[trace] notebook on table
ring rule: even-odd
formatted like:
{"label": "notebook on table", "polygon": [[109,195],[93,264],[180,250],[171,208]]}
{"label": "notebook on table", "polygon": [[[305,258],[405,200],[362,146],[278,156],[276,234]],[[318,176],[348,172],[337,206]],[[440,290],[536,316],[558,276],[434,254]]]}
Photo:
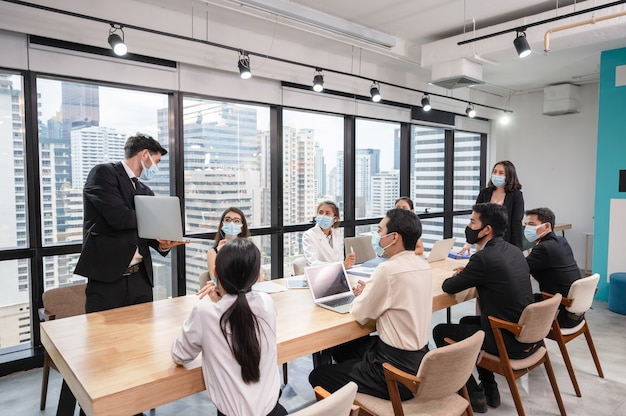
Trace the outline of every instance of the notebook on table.
{"label": "notebook on table", "polygon": [[182,227],[180,205],[179,197],[173,196],[161,196],[135,195],[135,207],[137,219],[138,234],[140,238],[151,239],[160,239],[174,241],[189,241],[183,236]]}
{"label": "notebook on table", "polygon": [[304,271],[314,303],[319,306],[340,313],[345,313],[349,312],[350,306],[355,297],[353,293],[342,261],[305,267]]}
{"label": "notebook on table", "polygon": [[430,263],[443,260],[447,258],[455,242],[455,237],[452,238],[444,239],[435,242],[426,260]]}

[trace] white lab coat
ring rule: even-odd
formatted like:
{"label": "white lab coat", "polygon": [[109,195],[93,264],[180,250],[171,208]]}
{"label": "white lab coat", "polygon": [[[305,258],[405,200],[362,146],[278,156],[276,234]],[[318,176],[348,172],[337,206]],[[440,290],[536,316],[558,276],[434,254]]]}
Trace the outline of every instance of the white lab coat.
{"label": "white lab coat", "polygon": [[331,228],[333,246],[331,247],[326,235],[317,224],[303,234],[303,251],[308,265],[312,265],[333,262],[344,261],[344,242],[342,236],[337,228]]}

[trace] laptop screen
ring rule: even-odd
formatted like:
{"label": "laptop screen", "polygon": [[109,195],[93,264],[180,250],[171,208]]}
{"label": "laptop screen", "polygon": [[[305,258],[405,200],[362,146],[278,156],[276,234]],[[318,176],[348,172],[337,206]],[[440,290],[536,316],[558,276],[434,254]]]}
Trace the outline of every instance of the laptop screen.
{"label": "laptop screen", "polygon": [[352,293],[349,285],[342,262],[338,262],[306,267],[305,273],[315,300],[346,293]]}

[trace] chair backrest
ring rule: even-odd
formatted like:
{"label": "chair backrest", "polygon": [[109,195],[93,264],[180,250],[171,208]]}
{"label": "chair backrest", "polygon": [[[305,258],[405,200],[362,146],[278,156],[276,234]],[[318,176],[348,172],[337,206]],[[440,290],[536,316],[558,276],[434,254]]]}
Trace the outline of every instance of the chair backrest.
{"label": "chair backrest", "polygon": [[292,267],[293,265],[294,275],[304,275],[304,269],[306,266],[306,259],[304,256],[300,256],[293,260]]}
{"label": "chair backrest", "polygon": [[557,293],[552,297],[542,301],[529,304],[523,311],[518,323],[524,327],[516,338],[520,343],[535,343],[540,341],[548,335],[562,299],[562,294]]}
{"label": "chair backrest", "polygon": [[466,383],[476,363],[484,338],[485,333],[481,330],[470,337],[456,343],[429,351],[424,357],[417,373],[417,377],[421,377],[425,380],[419,386],[415,399],[421,401],[432,400],[442,398],[458,392]]}
{"label": "chair backrest", "polygon": [[59,319],[79,315],[85,313],[85,308],[86,294],[85,296],[86,283],[64,286],[47,290],[42,294],[42,300],[44,308],[49,315],[51,315],[51,319]]}
{"label": "chair backrest", "polygon": [[376,254],[371,244],[371,235],[363,235],[365,236],[349,237],[344,238],[344,249],[346,257],[354,249],[355,257],[355,264],[361,264],[369,260],[376,258]]}
{"label": "chair backrest", "polygon": [[591,306],[596,290],[597,285],[599,281],[600,275],[597,273],[590,276],[576,280],[571,286],[567,297],[573,299],[572,305],[565,308],[570,312],[580,314],[586,312]]}
{"label": "chair backrest", "polygon": [[328,397],[306,408],[294,413],[291,413],[292,416],[327,416],[331,415],[336,416],[347,416],[350,414],[357,391],[357,384],[353,382],[350,382]]}
{"label": "chair backrest", "polygon": [[199,282],[200,288],[204,287],[206,285],[210,278],[210,273],[207,271],[203,272],[201,272],[199,276]]}

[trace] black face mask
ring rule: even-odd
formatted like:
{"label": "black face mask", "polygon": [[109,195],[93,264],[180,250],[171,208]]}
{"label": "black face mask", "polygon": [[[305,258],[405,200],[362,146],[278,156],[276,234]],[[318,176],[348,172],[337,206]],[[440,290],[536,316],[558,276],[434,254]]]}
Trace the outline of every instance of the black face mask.
{"label": "black face mask", "polygon": [[487,226],[484,226],[478,230],[474,230],[472,229],[468,226],[466,226],[465,233],[466,238],[466,242],[470,244],[474,244],[478,242],[481,238],[478,237],[478,234]]}

